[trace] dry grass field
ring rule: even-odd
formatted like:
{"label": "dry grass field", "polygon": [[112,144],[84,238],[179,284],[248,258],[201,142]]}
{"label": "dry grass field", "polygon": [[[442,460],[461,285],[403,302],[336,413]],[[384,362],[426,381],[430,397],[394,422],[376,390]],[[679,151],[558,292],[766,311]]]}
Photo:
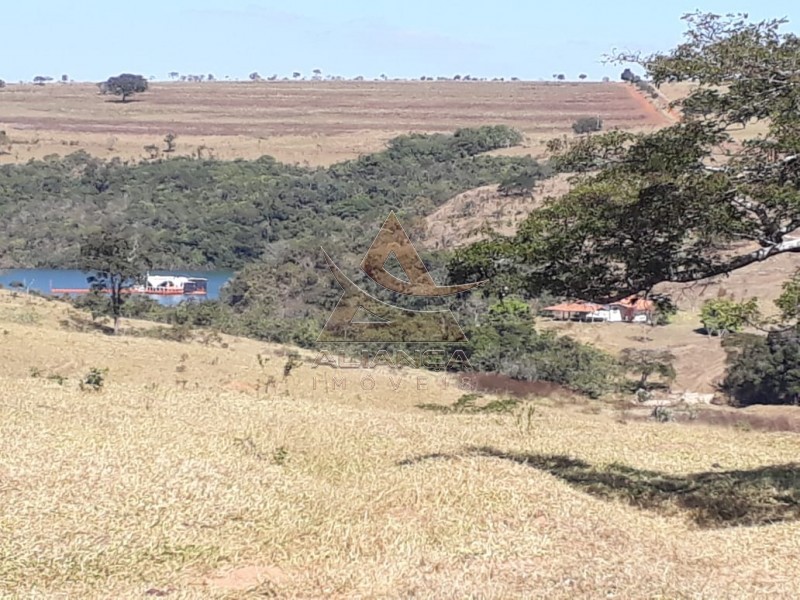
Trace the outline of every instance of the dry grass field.
{"label": "dry grass field", "polygon": [[514,196],[505,196],[499,192],[497,185],[485,186],[465,192],[454,197],[427,216],[424,235],[420,241],[423,246],[433,249],[442,248],[452,248],[468,245],[486,237],[485,230],[489,228],[502,235],[512,235],[523,220],[549,197],[557,197],[569,191],[569,174],[560,174],[540,182],[530,195]]}
{"label": "dry grass field", "polygon": [[[670,109],[668,105],[672,102],[685,98],[692,90],[696,88],[696,84],[689,82],[663,84],[659,89],[661,97],[655,103],[661,111],[677,119],[681,118],[679,108]],[[729,132],[735,142],[740,143],[745,140],[767,133],[767,122],[751,122],[745,126],[737,125],[730,126]]]}
{"label": "dry grass field", "polygon": [[612,83],[436,82],[215,82],[207,83],[153,83],[149,91],[123,104],[114,97],[100,95],[93,84],[9,85],[0,92],[0,130],[5,130],[13,143],[4,147],[0,164],[83,150],[101,157],[118,156],[138,160],[148,157],[145,145],[164,146],[162,139],[170,131],[178,136],[176,154],[191,155],[200,152],[223,159],[255,158],[268,153],[285,162],[325,165],[381,149],[389,138],[411,132],[450,132],[460,127],[503,123],[517,128],[528,136],[527,147],[512,150],[517,153],[541,153],[544,139],[571,132],[571,125],[578,117],[600,115],[607,127],[646,129],[663,125],[668,120],[630,86]]}
{"label": "dry grass field", "polygon": [[[287,349],[241,339],[178,343],[128,335],[117,338],[75,328],[83,318],[64,304],[1,293],[0,302],[0,596],[12,598],[258,598],[512,598],[794,598],[800,594],[800,472],[796,463],[798,434],[636,420],[610,405],[552,398],[530,399],[508,413],[450,414],[421,410],[417,403],[451,404],[464,392],[432,381],[422,390],[415,370],[373,372],[375,390],[358,385],[359,374],[318,367],[310,354],[284,378]],[[109,368],[101,391],[81,390],[78,381],[92,367]],[[153,325],[126,321],[128,331]],[[348,381],[334,391],[332,377]]]}

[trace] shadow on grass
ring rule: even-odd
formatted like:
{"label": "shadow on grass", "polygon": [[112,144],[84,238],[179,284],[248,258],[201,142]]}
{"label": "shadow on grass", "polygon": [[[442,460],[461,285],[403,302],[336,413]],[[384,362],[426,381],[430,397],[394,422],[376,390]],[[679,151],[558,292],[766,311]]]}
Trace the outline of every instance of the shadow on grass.
{"label": "shadow on grass", "polygon": [[[686,514],[701,527],[711,528],[760,525],[800,519],[800,464],[794,463],[764,467],[750,470],[704,472],[685,475],[674,475],[638,469],[618,464],[594,466],[584,461],[561,455],[545,455],[508,453],[489,447],[469,447],[463,456],[484,456],[515,462],[550,474],[586,493],[607,500],[622,500],[636,507],[668,514]],[[432,459],[455,458],[460,456],[435,454],[400,461],[397,465],[409,465]]]}

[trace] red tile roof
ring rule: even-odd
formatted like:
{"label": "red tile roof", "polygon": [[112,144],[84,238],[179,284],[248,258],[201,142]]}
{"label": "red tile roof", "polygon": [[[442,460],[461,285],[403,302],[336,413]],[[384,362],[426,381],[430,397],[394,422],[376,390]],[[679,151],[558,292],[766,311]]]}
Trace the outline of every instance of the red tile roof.
{"label": "red tile roof", "polygon": [[623,299],[615,303],[635,310],[648,311],[654,309],[654,303],[651,301],[634,295]]}
{"label": "red tile roof", "polygon": [[564,303],[544,308],[545,311],[564,312],[589,313],[595,312],[602,309],[602,306],[597,304],[578,301],[580,302]]}
{"label": "red tile roof", "polygon": [[590,313],[602,310],[607,306],[612,306],[616,305],[628,309],[632,309],[636,311],[650,311],[654,309],[654,302],[634,295],[606,305],[583,301],[566,302],[544,308],[544,311],[580,313]]}

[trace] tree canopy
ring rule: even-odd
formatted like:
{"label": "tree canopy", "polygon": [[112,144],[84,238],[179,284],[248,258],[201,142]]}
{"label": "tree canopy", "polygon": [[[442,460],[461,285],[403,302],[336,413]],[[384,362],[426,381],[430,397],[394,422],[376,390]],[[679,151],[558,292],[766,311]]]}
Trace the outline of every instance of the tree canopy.
{"label": "tree canopy", "polygon": [[[670,52],[650,55],[620,55],[617,60],[641,65],[654,84],[689,81],[695,84],[687,97],[677,103],[684,116],[681,122],[655,132],[637,133],[614,131],[575,140],[555,140],[549,145],[556,168],[578,173],[573,190],[532,213],[512,237],[481,242],[458,253],[449,266],[454,283],[490,278],[534,295],[543,292],[608,301],[651,289],[660,282],[689,282],[727,273],[786,252],[800,252],[800,239],[791,235],[800,225],[800,39],[793,34],[781,33],[782,19],[751,23],[745,16],[696,13],[683,17],[689,25],[684,42]],[[732,131],[761,122],[763,132],[740,143],[732,137]]]}
{"label": "tree canopy", "polygon": [[118,76],[110,77],[105,83],[104,89],[108,92],[121,97],[122,102],[126,102],[127,98],[137,93],[141,93],[147,91],[148,87],[148,83],[144,76],[126,73],[124,73]]}

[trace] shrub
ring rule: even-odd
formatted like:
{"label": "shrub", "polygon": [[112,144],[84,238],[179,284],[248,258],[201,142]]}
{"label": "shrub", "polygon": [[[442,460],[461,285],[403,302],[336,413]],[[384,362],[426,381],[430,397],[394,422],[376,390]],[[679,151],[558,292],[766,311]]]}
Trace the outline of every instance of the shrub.
{"label": "shrub", "polygon": [[477,404],[478,400],[482,399],[483,395],[476,393],[463,394],[456,402],[451,405],[445,405],[430,403],[418,404],[417,408],[445,414],[455,414],[459,413],[472,414],[488,413],[492,414],[509,413],[520,404],[520,400],[513,398],[505,398],[494,400],[482,405]]}
{"label": "shrub", "polygon": [[745,302],[740,302],[726,298],[716,298],[705,302],[701,310],[701,321],[708,335],[722,335],[738,332],[751,320],[755,319],[758,314],[757,300],[753,298]]}
{"label": "shrub", "polygon": [[108,370],[94,367],[89,370],[89,371],[82,379],[80,383],[80,388],[83,390],[88,390],[99,391],[103,387],[105,380],[105,376]]}
{"label": "shrub", "polygon": [[598,117],[584,117],[579,119],[572,124],[572,129],[576,134],[580,134],[596,132],[602,130],[602,120]]}
{"label": "shrub", "polygon": [[[81,310],[89,311],[93,322],[100,317],[111,314],[111,301],[108,295],[98,290],[92,290],[89,293],[75,297],[72,301],[73,306]],[[133,316],[127,314],[124,316]]]}
{"label": "shrub", "polygon": [[552,170],[548,167],[535,163],[525,168],[520,169],[519,171],[511,172],[503,178],[497,190],[504,196],[523,196],[531,194],[535,188],[537,182],[552,175]]}
{"label": "shrub", "polygon": [[487,320],[467,333],[470,340],[468,348],[470,362],[476,369],[504,374],[514,379],[552,382],[593,397],[598,397],[613,389],[616,362],[612,356],[598,349],[565,336],[558,336],[553,332],[536,332],[528,304],[516,299],[507,299],[490,307]]}
{"label": "shrub", "polygon": [[659,406],[654,408],[651,414],[652,419],[658,422],[669,422],[674,420],[674,416],[671,410],[663,406]]}

